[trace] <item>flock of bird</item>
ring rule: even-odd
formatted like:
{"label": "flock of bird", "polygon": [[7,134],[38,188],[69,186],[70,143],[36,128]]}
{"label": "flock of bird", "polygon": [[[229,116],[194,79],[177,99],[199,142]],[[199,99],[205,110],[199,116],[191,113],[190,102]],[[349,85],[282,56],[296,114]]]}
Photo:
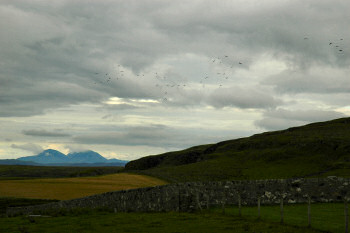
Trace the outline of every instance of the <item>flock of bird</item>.
{"label": "flock of bird", "polygon": [[[179,82],[167,76],[157,72],[153,73],[154,86],[159,89],[160,93],[163,95],[162,100],[168,102],[170,93],[174,90],[178,90],[183,89],[191,85],[191,83],[183,81]],[[95,72],[94,74],[96,77],[94,83],[95,85],[100,84],[109,84],[112,80],[116,81],[124,78],[124,70],[121,69],[122,65],[118,65],[114,73],[105,73]],[[211,79],[215,79],[219,81],[217,85],[219,87],[224,86],[223,81],[229,79],[232,72],[226,71],[216,72],[213,76],[206,75],[199,79],[198,83],[200,88],[205,88],[207,83],[214,83],[209,81]],[[209,65],[217,66],[220,65],[234,69],[235,65],[243,65],[243,61],[237,61],[239,62],[229,64],[229,55],[225,55],[221,57],[210,58],[208,66]],[[152,76],[152,74],[146,74],[142,73],[140,74],[136,74],[136,77],[143,78]],[[192,85],[196,85],[193,82]]]}
{"label": "flock of bird", "polygon": [[[339,53],[343,54],[344,52],[344,48],[342,46],[343,38],[341,38],[337,41],[331,41],[327,44],[330,46],[334,46],[332,47]],[[304,37],[304,40],[308,40],[309,39],[308,37]]]}
{"label": "flock of bird", "polygon": [[[339,43],[331,42],[329,42],[330,47],[331,46],[335,46],[333,47],[335,48],[339,51],[337,52],[343,53],[344,52],[343,49]],[[339,41],[343,41],[343,38],[340,38]]]}
{"label": "flock of bird", "polygon": [[[180,91],[178,90],[183,89],[191,85],[196,85],[196,88],[200,87],[205,88],[207,84],[215,86],[219,88],[225,85],[226,81],[230,80],[234,71],[237,67],[244,66],[242,61],[235,61],[228,55],[224,55],[218,57],[210,58],[207,65],[211,65],[216,68],[220,68],[222,70],[219,72],[211,72],[211,76],[207,74],[203,77],[198,79],[200,81],[197,83],[183,82],[179,82],[158,72],[153,73],[154,86],[159,89],[159,92],[162,93],[162,99],[164,102],[170,100],[170,94],[175,90]],[[126,77],[125,72],[122,68],[122,65],[117,65],[114,74],[108,73],[104,73],[96,72],[94,73],[96,77],[94,84],[109,84],[113,79],[116,81]],[[343,42],[343,38],[340,38],[339,41],[331,41],[327,44],[333,47],[338,53],[342,54],[344,53]],[[152,74],[147,74],[142,73],[134,75],[139,78],[152,78]],[[309,40],[309,37],[304,37],[304,40]]]}

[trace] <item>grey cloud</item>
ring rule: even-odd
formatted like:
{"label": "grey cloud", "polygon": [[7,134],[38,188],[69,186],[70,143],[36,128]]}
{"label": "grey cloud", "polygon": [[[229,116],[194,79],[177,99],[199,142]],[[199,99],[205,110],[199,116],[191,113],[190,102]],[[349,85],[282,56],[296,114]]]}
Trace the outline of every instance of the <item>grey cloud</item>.
{"label": "grey cloud", "polygon": [[130,104],[114,104],[110,105],[104,105],[103,109],[104,108],[110,110],[129,110],[136,109],[140,108],[140,107]]}
{"label": "grey cloud", "polygon": [[190,129],[185,129],[179,130],[161,125],[151,125],[147,126],[131,127],[118,130],[120,131],[106,132],[98,132],[74,137],[73,139],[76,143],[89,144],[119,145],[136,146],[148,146],[164,148],[184,148],[200,144],[216,142],[220,140],[227,139],[228,132],[225,132],[226,137],[222,136],[212,136],[208,133],[203,134]]}
{"label": "grey cloud", "polygon": [[178,145],[178,142],[175,142],[169,138],[169,131],[168,133],[165,126],[159,126],[155,126],[143,127],[134,127],[118,132],[107,132],[90,134],[90,135],[77,136],[73,138],[75,142],[79,143],[90,144],[101,144],[124,145],[144,145],[160,147],[165,146],[171,146],[174,144]]}
{"label": "grey cloud", "polygon": [[32,143],[27,143],[25,144],[12,144],[11,147],[17,149],[19,149],[32,152],[35,153],[39,153],[43,151],[43,148],[40,146],[36,144]]}
{"label": "grey cloud", "polygon": [[28,136],[43,137],[69,137],[70,135],[65,133],[57,132],[52,132],[45,130],[23,130],[22,132],[23,134]]}
{"label": "grey cloud", "polygon": [[[241,51],[250,55],[257,54],[268,51],[282,59],[289,61],[301,67],[305,66],[316,61],[326,64],[336,64],[345,60],[349,61],[349,56],[335,57],[336,50],[330,52],[328,47],[329,40],[339,40],[339,35],[349,36],[349,33],[344,31],[349,18],[347,11],[349,4],[345,4],[343,0],[330,5],[329,2],[309,1],[265,2],[260,4],[256,2],[249,4],[245,3],[241,7],[239,1],[232,1],[231,4],[227,3],[217,4],[215,8],[221,10],[213,10],[209,0],[202,4],[192,3],[193,7],[187,7],[179,11],[179,8],[173,5],[169,5],[166,9],[162,9],[160,13],[154,15],[154,24],[173,36],[173,38],[181,38],[181,35],[188,36],[188,40],[199,44],[204,42],[209,43],[210,40],[215,41],[221,41],[226,47],[224,51],[228,52],[234,50],[234,54],[243,55]],[[214,44],[207,47],[218,49]],[[195,36],[195,40],[190,40],[190,36]],[[325,11],[329,7],[332,13]],[[334,13],[343,18],[334,17]],[[331,36],[326,39],[325,34]],[[342,5],[344,8],[337,8]],[[321,22],[320,26],[315,26]],[[308,36],[308,40],[303,39]]]}
{"label": "grey cloud", "polygon": [[88,147],[90,146],[84,145],[71,144],[69,145],[65,145],[65,148],[69,150],[69,153],[78,152],[82,152],[87,151],[92,149]]}
{"label": "grey cloud", "polygon": [[342,113],[334,111],[316,110],[294,110],[294,111],[283,109],[278,109],[274,110],[265,112],[262,119],[255,121],[255,125],[261,128],[269,130],[278,130],[285,129],[291,127],[298,126],[306,124],[313,122],[317,122],[330,120],[343,117],[346,117],[346,115]]}
{"label": "grey cloud", "polygon": [[282,101],[277,99],[272,96],[261,91],[259,91],[249,88],[244,89],[237,87],[233,87],[229,88],[220,88],[216,90],[210,95],[208,99],[208,103],[215,107],[219,108],[227,106],[230,106],[242,108],[256,108],[260,109],[269,108],[273,108],[282,103]]}
{"label": "grey cloud", "polygon": [[277,91],[281,93],[325,93],[323,94],[332,93],[348,93],[350,90],[350,81],[348,77],[350,70],[346,69],[341,70],[329,68],[330,69],[320,68],[316,69],[318,70],[310,70],[306,72],[302,71],[285,71],[277,75],[268,78],[261,83],[264,84],[274,86]]}

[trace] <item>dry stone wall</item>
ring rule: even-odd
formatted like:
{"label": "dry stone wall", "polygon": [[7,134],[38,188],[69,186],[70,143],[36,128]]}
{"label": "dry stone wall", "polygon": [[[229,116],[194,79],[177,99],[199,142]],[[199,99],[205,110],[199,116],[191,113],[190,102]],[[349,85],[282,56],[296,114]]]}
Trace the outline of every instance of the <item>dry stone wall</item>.
{"label": "dry stone wall", "polygon": [[26,207],[10,207],[7,211],[8,216],[12,216],[20,214],[41,214],[48,213],[59,210],[70,210],[78,208],[108,208],[117,212],[163,212],[174,211],[189,212],[215,205],[228,204],[237,204],[240,197],[242,205],[255,205],[259,197],[262,204],[275,204],[280,203],[281,197],[287,203],[304,203],[308,201],[309,196],[313,202],[340,202],[350,197],[350,180],[347,178],[328,177],[323,179],[309,179],[265,180],[231,181],[203,182],[195,182],[172,184],[160,186],[111,192],[86,197],[82,198]]}

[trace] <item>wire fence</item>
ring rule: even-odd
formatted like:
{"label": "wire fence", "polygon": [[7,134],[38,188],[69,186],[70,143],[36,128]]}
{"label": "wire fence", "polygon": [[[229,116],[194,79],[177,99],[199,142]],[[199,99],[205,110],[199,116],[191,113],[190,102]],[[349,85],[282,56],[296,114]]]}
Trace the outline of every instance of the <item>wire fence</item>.
{"label": "wire fence", "polygon": [[[307,203],[299,204],[293,204],[287,203],[281,198],[278,205],[261,205],[261,198],[257,198],[255,206],[249,205],[242,205],[243,201],[239,195],[236,205],[226,204],[224,199],[220,205],[210,205],[209,199],[206,206],[207,211],[211,211],[212,207],[223,214],[229,214],[237,216],[252,218],[296,226],[308,227],[319,230],[331,232],[349,232],[349,206],[348,201],[345,197],[343,202],[324,203],[316,202],[309,196]],[[197,210],[203,211],[203,209],[198,202]]]}

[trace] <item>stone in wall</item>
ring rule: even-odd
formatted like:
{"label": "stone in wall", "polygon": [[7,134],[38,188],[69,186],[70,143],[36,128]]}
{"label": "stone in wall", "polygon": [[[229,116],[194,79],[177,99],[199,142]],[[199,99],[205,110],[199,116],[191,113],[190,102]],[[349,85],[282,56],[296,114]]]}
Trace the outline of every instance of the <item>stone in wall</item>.
{"label": "stone in wall", "polygon": [[285,203],[306,203],[309,197],[315,202],[339,202],[349,198],[350,190],[349,179],[330,177],[331,178],[315,179],[260,180],[236,181],[198,182],[191,182],[144,188],[112,192],[76,199],[40,205],[24,207],[10,207],[7,211],[8,216],[13,216],[17,214],[49,213],[50,211],[69,210],[73,210],[77,208],[108,208],[117,212],[164,212],[173,211],[190,212],[205,208],[209,206],[225,204],[237,204],[239,195],[241,197],[242,205],[256,205],[258,197],[262,204],[279,204],[282,197]]}

